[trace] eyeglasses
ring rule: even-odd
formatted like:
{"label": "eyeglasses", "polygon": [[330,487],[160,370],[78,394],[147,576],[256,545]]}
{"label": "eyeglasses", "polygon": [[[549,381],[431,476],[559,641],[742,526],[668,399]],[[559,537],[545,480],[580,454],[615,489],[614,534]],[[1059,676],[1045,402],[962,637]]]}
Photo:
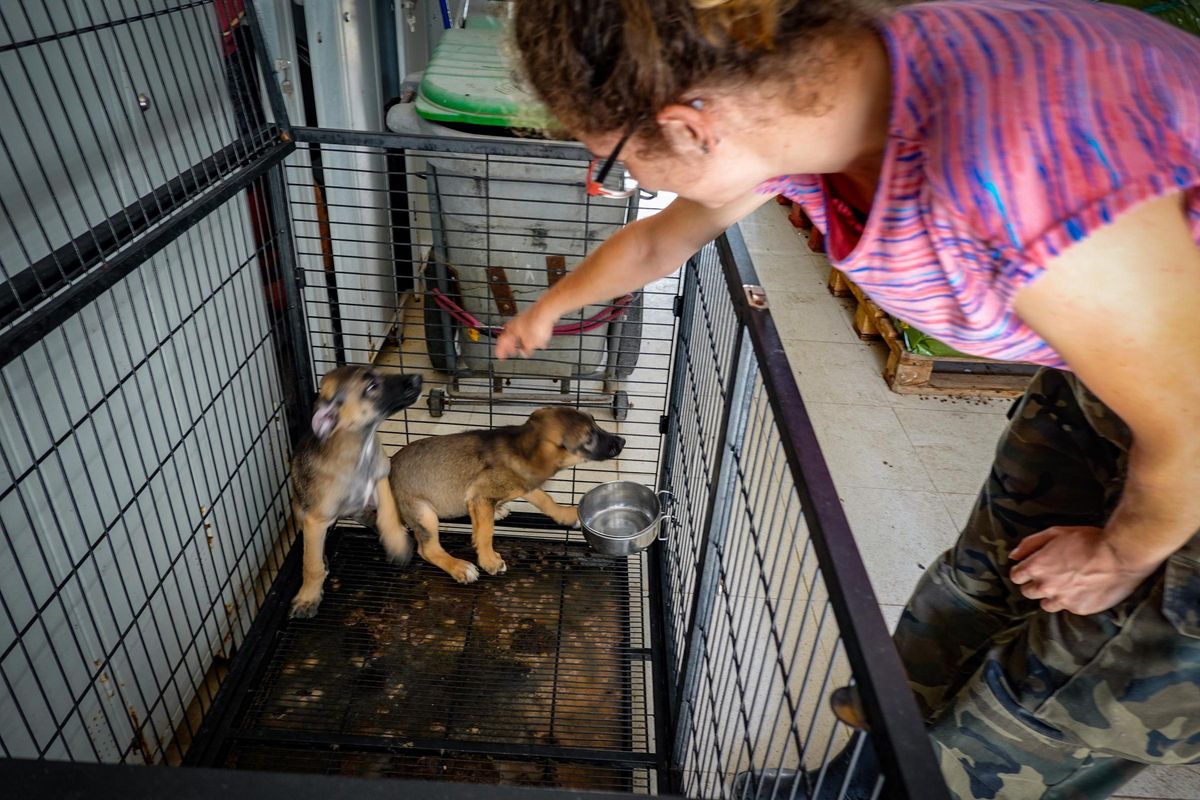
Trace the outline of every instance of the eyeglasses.
{"label": "eyeglasses", "polygon": [[618,189],[611,189],[603,185],[604,181],[617,163],[620,152],[636,130],[638,124],[634,124],[625,132],[607,158],[601,164],[601,159],[595,158],[589,163],[587,175],[586,189],[588,196],[597,196],[617,199],[631,197],[638,189],[638,185],[626,171],[622,178],[622,187]]}
{"label": "eyeglasses", "polygon": [[[638,184],[626,171],[623,176],[621,189],[610,189],[604,186],[604,182],[616,164],[621,151],[646,117],[642,116],[636,119],[624,133],[606,159],[594,158],[589,162],[586,185],[586,191],[589,196],[598,196],[610,198],[628,198],[639,190]],[[705,101],[699,97],[685,102],[698,111],[704,110]]]}

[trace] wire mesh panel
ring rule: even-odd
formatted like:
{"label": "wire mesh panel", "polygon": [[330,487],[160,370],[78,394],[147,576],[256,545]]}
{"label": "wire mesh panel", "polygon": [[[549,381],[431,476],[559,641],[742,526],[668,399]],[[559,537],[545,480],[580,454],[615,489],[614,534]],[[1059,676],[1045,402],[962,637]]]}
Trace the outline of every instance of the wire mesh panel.
{"label": "wire mesh panel", "polygon": [[[363,135],[297,129],[299,146],[287,163],[289,193],[315,379],[342,363],[372,364],[425,377],[425,402],[393,416],[379,431],[388,454],[414,438],[522,423],[536,407],[565,404],[592,412],[600,426],[626,438],[626,448],[616,460],[583,464],[554,478],[545,489],[561,503],[576,503],[589,488],[607,480],[630,479],[653,485],[659,472],[660,428],[670,371],[678,277],[666,278],[633,295],[588,308],[562,321],[548,348],[532,358],[498,362],[494,357],[495,337],[503,323],[577,265],[582,258],[638,212],[633,202],[589,198],[583,190],[587,153],[577,146],[549,146],[519,140],[483,148],[449,137],[386,136],[389,147],[362,144]],[[397,276],[417,276],[417,292],[398,293]]]}
{"label": "wire mesh panel", "polygon": [[[870,674],[864,659],[852,670],[848,641],[862,654],[864,637],[872,637],[871,650],[890,649],[853,542],[836,531],[841,512],[822,509],[828,528],[809,531],[818,491],[833,490],[798,397],[778,378],[788,367],[739,236],[733,232],[689,261],[683,285],[684,305],[669,408],[664,483],[675,495],[679,510],[660,560],[671,677],[672,757],[676,789],[687,796],[752,798],[845,796],[852,782],[874,787],[875,796],[935,796],[940,792],[933,763],[901,673],[880,663],[880,675]],[[895,785],[888,785],[866,738],[841,723],[829,703],[832,690],[866,680],[875,692],[874,680],[890,681],[900,708],[888,712],[917,754],[910,765],[929,778],[923,794],[913,794],[916,783],[894,771]],[[844,602],[848,578],[866,601],[854,608]],[[875,717],[876,745],[892,754],[891,743]],[[802,462],[794,443],[803,436],[809,449]],[[828,569],[836,571],[838,591],[830,588]],[[747,325],[755,313],[760,327]]]}
{"label": "wire mesh panel", "polygon": [[0,323],[6,328],[68,288],[100,281],[90,268],[104,261],[114,272],[167,221],[193,206],[198,195],[212,191],[238,169],[258,163],[277,142],[277,131],[265,121],[249,39],[235,0],[188,2],[182,0],[82,3],[49,0],[43,3],[12,3],[0,15],[0,119],[4,120],[0,183],[4,188],[4,213],[0,219],[0,257],[6,289],[0,293]]}
{"label": "wire mesh panel", "polygon": [[280,306],[271,299],[280,243],[267,217],[262,171],[285,150],[261,109],[252,43],[232,2],[10,3],[0,9],[0,343],[0,446],[0,748],[2,755],[152,763],[178,760],[264,594],[285,514],[288,443],[280,369]]}
{"label": "wire mesh panel", "polygon": [[[826,702],[830,691],[852,680],[838,630],[779,439],[770,435],[775,424],[760,380],[754,375],[732,400],[745,411],[744,426],[727,445],[733,462],[714,489],[723,495],[713,503],[716,518],[703,551],[689,553],[689,558],[706,563],[696,614],[684,688],[687,704],[681,717],[676,746],[687,795],[707,797],[731,796],[732,778],[746,770],[818,768],[848,740],[849,730],[837,722]],[[702,499],[686,495],[685,504]]]}
{"label": "wire mesh panel", "polygon": [[[667,453],[664,485],[676,496],[676,512],[663,564],[671,594],[680,599],[689,598],[696,592],[706,521],[707,500],[714,494],[713,480],[723,454],[718,434],[733,385],[734,357],[741,343],[736,310],[727,298],[722,271],[713,268],[714,250],[710,247],[706,252],[707,269],[699,270],[695,259],[687,267],[688,284],[683,291],[682,319],[668,414]],[[666,624],[671,661],[677,668],[683,654],[694,607],[691,602],[672,602]]]}

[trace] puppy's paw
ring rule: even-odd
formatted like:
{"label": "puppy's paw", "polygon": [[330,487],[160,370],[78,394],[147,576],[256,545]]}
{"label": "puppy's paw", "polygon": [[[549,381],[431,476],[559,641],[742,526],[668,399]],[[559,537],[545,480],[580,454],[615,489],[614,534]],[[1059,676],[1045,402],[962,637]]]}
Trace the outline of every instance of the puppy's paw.
{"label": "puppy's paw", "polygon": [[291,603],[290,617],[300,619],[311,618],[316,615],[323,596],[322,592],[317,592],[315,596],[298,593]]}
{"label": "puppy's paw", "polygon": [[413,539],[405,532],[401,535],[386,538],[381,535],[381,543],[385,551],[387,560],[391,563],[404,566],[410,562],[413,554]]}
{"label": "puppy's paw", "polygon": [[486,554],[480,553],[478,559],[479,565],[490,575],[503,574],[507,569],[506,563],[495,551]]}
{"label": "puppy's paw", "polygon": [[559,514],[555,518],[555,522],[561,525],[577,529],[581,527],[578,509],[575,507],[563,508]]}
{"label": "puppy's paw", "polygon": [[499,521],[505,519],[510,515],[511,511],[507,504],[500,504],[494,507],[494,520]]}
{"label": "puppy's paw", "polygon": [[478,580],[479,574],[477,567],[469,562],[462,560],[456,559],[447,572],[458,582],[462,584],[469,584]]}

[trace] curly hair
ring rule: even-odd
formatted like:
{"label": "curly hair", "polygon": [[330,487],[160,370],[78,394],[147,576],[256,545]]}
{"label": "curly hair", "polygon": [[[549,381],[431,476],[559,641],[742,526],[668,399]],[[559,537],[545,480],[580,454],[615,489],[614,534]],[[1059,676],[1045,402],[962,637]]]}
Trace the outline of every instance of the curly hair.
{"label": "curly hair", "polygon": [[[650,143],[661,136],[653,114],[667,105],[681,101],[686,92],[702,89],[732,88],[771,80],[778,71],[801,63],[809,74],[819,76],[823,58],[813,44],[866,28],[884,3],[877,0],[516,0],[513,33],[523,78],[562,126],[576,134],[606,133],[633,127]],[[816,90],[791,99],[800,110],[815,103]]]}

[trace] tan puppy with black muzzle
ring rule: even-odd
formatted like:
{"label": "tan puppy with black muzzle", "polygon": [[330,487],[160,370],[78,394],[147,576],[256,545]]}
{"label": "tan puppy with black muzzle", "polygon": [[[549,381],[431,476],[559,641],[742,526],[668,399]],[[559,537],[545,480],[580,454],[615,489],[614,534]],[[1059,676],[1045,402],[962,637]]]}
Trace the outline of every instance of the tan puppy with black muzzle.
{"label": "tan puppy with black muzzle", "polygon": [[291,605],[291,617],[314,617],[323,595],[323,585],[327,572],[324,556],[325,532],[340,518],[353,518],[376,529],[389,560],[406,564],[411,557],[412,541],[401,521],[387,479],[389,464],[381,449],[376,432],[380,424],[390,415],[413,404],[419,398],[422,380],[419,376],[385,375],[368,367],[342,366],[326,374],[321,381],[312,420],[312,433],[298,446],[292,461],[293,511],[303,530],[303,583]]}
{"label": "tan puppy with black muzzle", "polygon": [[605,460],[618,456],[625,444],[624,438],[600,429],[589,414],[567,407],[552,407],[536,410],[523,425],[445,435],[413,441],[393,456],[389,480],[402,520],[415,531],[420,555],[462,583],[471,583],[479,577],[475,564],[451,556],[441,547],[438,535],[439,520],[469,516],[479,567],[493,576],[507,571],[505,562],[493,548],[494,521],[502,504],[522,497],[558,523],[571,526],[579,524],[577,508],[560,506],[540,487],[559,471],[582,462]]}

